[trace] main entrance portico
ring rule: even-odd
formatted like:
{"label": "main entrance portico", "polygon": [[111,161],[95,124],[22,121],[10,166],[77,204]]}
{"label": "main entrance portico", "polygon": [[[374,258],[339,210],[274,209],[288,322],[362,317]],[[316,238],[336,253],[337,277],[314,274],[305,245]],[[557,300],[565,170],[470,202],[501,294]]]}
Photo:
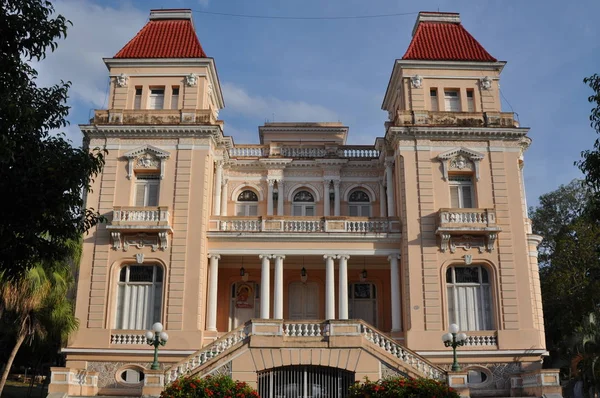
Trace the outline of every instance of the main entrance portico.
{"label": "main entrance portico", "polygon": [[[381,329],[396,332],[401,331],[399,253],[363,253],[299,254],[243,253],[209,253],[208,292],[206,319],[206,330],[222,333],[231,330],[252,318],[269,319],[304,319],[347,320],[351,312],[353,318],[358,317]],[[218,303],[229,303],[229,312],[218,307]]]}

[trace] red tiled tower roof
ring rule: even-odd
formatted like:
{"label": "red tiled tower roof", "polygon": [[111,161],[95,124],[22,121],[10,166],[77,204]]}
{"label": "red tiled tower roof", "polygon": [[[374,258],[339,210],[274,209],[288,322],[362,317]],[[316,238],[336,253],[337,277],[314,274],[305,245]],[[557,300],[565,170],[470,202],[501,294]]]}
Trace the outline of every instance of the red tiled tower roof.
{"label": "red tiled tower roof", "polygon": [[191,10],[152,10],[150,19],[146,25],[138,32],[136,36],[125,45],[113,58],[206,58],[206,55],[202,48],[195,31],[191,18]]}
{"label": "red tiled tower roof", "polygon": [[476,39],[462,26],[458,14],[450,13],[441,13],[421,12],[414,30],[412,40],[406,52],[402,58],[404,60],[458,61],[491,62],[495,62],[498,60],[490,55]]}

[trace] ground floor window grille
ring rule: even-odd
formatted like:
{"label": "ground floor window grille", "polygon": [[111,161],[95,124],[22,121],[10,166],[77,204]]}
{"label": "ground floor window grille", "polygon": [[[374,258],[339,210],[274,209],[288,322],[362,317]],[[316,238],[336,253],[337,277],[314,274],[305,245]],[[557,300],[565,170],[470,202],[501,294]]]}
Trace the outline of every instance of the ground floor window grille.
{"label": "ground floor window grille", "polygon": [[319,366],[286,366],[263,371],[258,374],[258,390],[260,397],[281,398],[345,398],[349,396],[348,390],[354,381],[355,377],[354,372],[336,368]]}

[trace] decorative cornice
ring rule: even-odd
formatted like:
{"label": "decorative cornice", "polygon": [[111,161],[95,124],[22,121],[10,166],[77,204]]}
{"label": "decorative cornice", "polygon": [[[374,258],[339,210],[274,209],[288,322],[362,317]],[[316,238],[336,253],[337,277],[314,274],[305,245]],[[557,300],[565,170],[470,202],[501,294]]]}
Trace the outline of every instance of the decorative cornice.
{"label": "decorative cornice", "polygon": [[418,139],[429,139],[433,138],[440,139],[467,139],[476,141],[483,140],[518,140],[526,136],[530,128],[496,128],[492,127],[488,128],[468,127],[420,127],[408,126],[404,127],[390,126],[386,133],[386,139],[393,143],[398,140],[407,138]]}
{"label": "decorative cornice", "polygon": [[123,156],[127,158],[134,158],[141,154],[148,152],[153,154],[157,157],[162,159],[163,158],[168,158],[170,155],[170,153],[148,144],[145,145],[125,153]]}
{"label": "decorative cornice", "polygon": [[163,125],[96,125],[82,124],[78,126],[86,138],[104,138],[108,137],[129,138],[168,138],[191,137],[200,137],[211,136],[220,142],[222,139],[222,131],[220,126],[204,125],[170,125],[172,126]]}

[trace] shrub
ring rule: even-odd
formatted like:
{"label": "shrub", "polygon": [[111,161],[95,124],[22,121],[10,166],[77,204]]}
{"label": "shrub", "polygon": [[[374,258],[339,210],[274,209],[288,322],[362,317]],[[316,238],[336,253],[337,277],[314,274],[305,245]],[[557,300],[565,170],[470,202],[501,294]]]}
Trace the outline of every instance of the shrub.
{"label": "shrub", "polygon": [[355,398],[369,397],[372,398],[386,398],[390,397],[399,398],[410,398],[414,397],[425,398],[459,398],[458,393],[444,383],[435,380],[422,378],[412,379],[401,377],[391,377],[372,382],[367,378],[363,383],[357,382],[350,387],[350,397]]}
{"label": "shrub", "polygon": [[260,398],[257,392],[251,387],[244,382],[235,381],[230,377],[223,374],[218,376],[206,376],[205,378],[187,377],[181,377],[173,382],[161,393],[160,398],[256,398]]}

